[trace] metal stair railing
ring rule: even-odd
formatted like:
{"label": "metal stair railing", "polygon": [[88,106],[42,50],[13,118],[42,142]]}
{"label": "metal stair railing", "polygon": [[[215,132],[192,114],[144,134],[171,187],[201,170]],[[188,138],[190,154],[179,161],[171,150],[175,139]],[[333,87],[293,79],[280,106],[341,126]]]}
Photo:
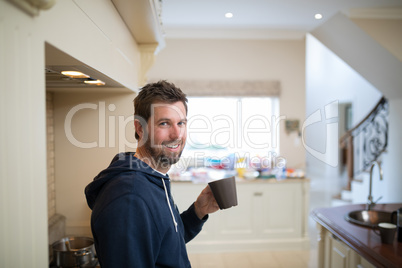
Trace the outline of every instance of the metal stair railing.
{"label": "metal stair railing", "polygon": [[379,158],[382,153],[386,151],[388,143],[388,121],[389,105],[387,100],[383,97],[380,100],[370,113],[358,124],[343,135],[339,141],[340,147],[343,151],[342,155],[346,158],[343,162],[346,164],[348,176],[348,182],[347,189],[351,190],[351,183],[357,175],[365,171],[367,171],[371,163]]}

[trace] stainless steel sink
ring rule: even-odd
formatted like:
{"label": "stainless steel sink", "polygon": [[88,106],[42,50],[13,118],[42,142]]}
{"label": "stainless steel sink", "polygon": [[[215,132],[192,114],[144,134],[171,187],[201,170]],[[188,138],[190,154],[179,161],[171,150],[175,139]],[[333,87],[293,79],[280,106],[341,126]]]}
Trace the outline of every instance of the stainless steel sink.
{"label": "stainless steel sink", "polygon": [[345,219],[349,222],[360,225],[368,227],[375,227],[379,224],[377,223],[385,222],[392,223],[393,221],[392,216],[392,212],[375,210],[358,210],[356,211],[352,211],[345,215]]}

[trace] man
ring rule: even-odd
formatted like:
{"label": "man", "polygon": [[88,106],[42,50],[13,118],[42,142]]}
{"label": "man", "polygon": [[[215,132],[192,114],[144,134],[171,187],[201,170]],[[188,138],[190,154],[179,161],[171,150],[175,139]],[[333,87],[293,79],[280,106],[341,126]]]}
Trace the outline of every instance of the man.
{"label": "man", "polygon": [[170,191],[170,181],[167,173],[170,167],[179,160],[186,142],[187,104],[186,95],[174,85],[165,81],[145,85],[134,100],[135,117],[134,121],[135,131],[135,136],[138,141],[138,146],[135,153],[124,153],[116,155],[108,168],[104,170],[86,187],[85,192],[88,204],[92,211],[91,226],[98,258],[102,268],[113,267],[123,268],[128,267],[191,267],[185,245],[199,233],[209,214],[218,210],[219,208],[208,185],[201,193],[196,200],[187,210],[180,214],[174,204]]}

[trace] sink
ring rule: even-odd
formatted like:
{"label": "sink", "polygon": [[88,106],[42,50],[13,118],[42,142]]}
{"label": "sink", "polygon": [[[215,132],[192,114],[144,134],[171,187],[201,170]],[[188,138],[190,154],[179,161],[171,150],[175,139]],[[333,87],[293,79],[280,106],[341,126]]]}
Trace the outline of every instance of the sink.
{"label": "sink", "polygon": [[392,223],[393,221],[392,216],[392,212],[375,210],[359,210],[355,211],[352,211],[345,215],[345,220],[352,223],[367,227],[377,227],[378,223],[385,222]]}

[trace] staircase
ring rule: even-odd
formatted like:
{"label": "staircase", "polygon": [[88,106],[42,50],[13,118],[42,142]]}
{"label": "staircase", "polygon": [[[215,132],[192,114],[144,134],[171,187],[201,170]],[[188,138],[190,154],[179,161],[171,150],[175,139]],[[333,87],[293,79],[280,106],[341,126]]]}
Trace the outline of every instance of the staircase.
{"label": "staircase", "polygon": [[388,119],[389,107],[388,102],[383,96],[370,113],[359,123],[354,127],[349,130],[340,138],[339,143],[341,151],[342,159],[340,164],[346,168],[347,172],[347,184],[346,186],[339,195],[333,198],[333,205],[347,204],[352,202],[352,182],[362,183],[361,177],[368,173],[370,166],[373,161],[380,160],[382,154],[386,151],[388,143]]}

